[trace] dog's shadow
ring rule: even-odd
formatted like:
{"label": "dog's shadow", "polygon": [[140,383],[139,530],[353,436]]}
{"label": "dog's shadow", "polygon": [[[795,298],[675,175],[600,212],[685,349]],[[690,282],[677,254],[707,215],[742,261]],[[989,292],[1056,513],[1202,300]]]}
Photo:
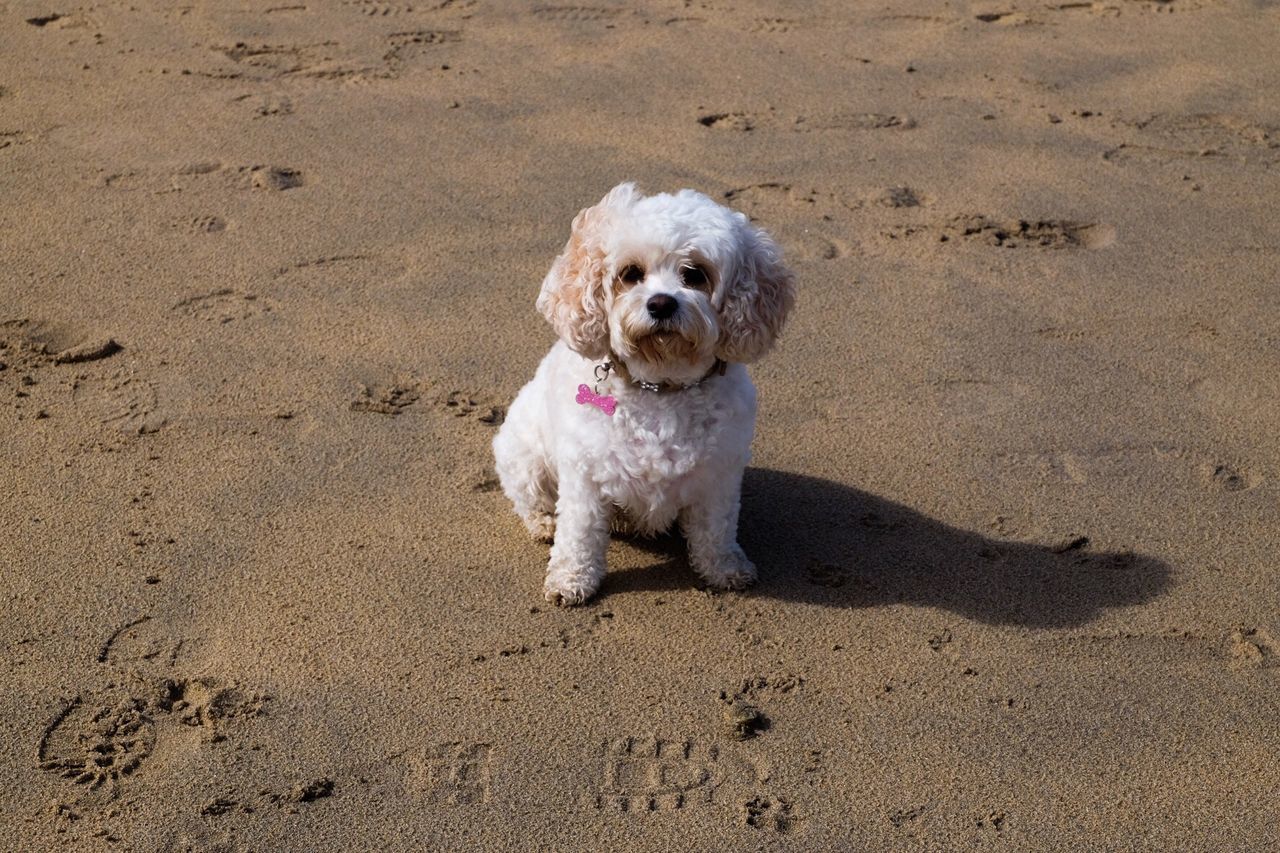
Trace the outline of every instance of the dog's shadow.
{"label": "dog's shadow", "polygon": [[[1104,609],[1139,604],[1157,597],[1170,583],[1171,569],[1160,560],[1129,552],[1101,553],[1091,550],[1084,534],[1065,537],[1061,542],[1039,545],[989,538],[978,533],[954,528],[903,506],[838,483],[782,471],[749,468],[744,478],[738,540],[760,570],[760,582],[747,594],[833,607],[868,607],[891,603],[907,603],[942,608],[985,623],[1045,627],[1077,627],[1097,617]],[[695,583],[679,535],[631,542],[666,558],[659,566],[608,574],[602,593],[683,589]]]}

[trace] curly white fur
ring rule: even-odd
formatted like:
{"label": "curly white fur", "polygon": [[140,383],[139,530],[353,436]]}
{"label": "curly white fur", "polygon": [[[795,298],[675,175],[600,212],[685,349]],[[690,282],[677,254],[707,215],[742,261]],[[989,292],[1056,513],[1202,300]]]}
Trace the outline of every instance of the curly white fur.
{"label": "curly white fur", "polygon": [[[737,590],[754,582],[757,571],[736,542],[742,473],[749,459],[757,396],[743,364],[761,357],[772,345],[794,301],[794,282],[775,243],[744,217],[691,190],[645,197],[629,182],[614,188],[600,203],[577,214],[568,243],[543,282],[537,305],[561,338],[514,401],[493,445],[502,489],[533,536],[553,543],[544,586],[547,600],[574,605],[591,598],[602,582],[610,528],[617,519],[644,534],[662,532],[678,520],[687,538],[692,566],[709,586]],[[617,400],[615,415],[575,402],[578,385],[596,386],[595,367],[609,359],[620,369],[597,386]],[[654,306],[674,299],[674,313],[667,317]],[[665,384],[665,393],[645,389],[635,381]],[[722,376],[715,370],[717,360],[729,363]]]}

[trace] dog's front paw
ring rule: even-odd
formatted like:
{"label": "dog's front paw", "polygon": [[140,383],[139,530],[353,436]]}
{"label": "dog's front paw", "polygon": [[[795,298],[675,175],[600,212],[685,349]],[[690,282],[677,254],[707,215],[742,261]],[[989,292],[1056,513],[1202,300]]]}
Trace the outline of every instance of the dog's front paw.
{"label": "dog's front paw", "polygon": [[732,550],[716,555],[711,559],[696,565],[697,572],[710,588],[721,590],[740,590],[748,588],[757,581],[757,569],[739,547]]}
{"label": "dog's front paw", "polygon": [[567,561],[558,560],[553,557],[548,566],[544,587],[544,595],[547,601],[559,605],[572,606],[582,604],[592,597],[599,588],[604,574],[603,569],[570,565]]}

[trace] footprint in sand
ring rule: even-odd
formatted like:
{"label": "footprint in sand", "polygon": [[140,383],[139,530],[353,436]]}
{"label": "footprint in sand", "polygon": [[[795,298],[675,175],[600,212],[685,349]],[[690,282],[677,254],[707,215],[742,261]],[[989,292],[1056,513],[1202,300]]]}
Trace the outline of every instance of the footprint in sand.
{"label": "footprint in sand", "polygon": [[0,322],[0,347],[9,353],[8,359],[13,366],[35,368],[56,364],[74,364],[107,359],[124,348],[112,338],[70,324],[22,318]]}
{"label": "footprint in sand", "polygon": [[333,66],[331,51],[337,44],[332,42],[309,44],[281,44],[237,42],[228,46],[217,46],[212,49],[243,70],[240,76],[261,81],[266,81],[295,76],[311,76],[320,71],[332,73],[339,70]]}
{"label": "footprint in sand", "polygon": [[226,165],[216,162],[193,162],[171,169],[143,168],[123,170],[102,175],[96,179],[101,186],[123,191],[143,191],[155,194],[179,193],[199,189],[283,191],[303,186],[306,182],[302,171],[291,167],[271,165]]}
{"label": "footprint in sand", "polygon": [[399,379],[387,383],[361,384],[356,399],[349,404],[352,411],[396,416],[420,399],[421,391],[417,382],[411,379]]}
{"label": "footprint in sand", "polygon": [[914,119],[904,114],[868,112],[836,112],[811,116],[799,116],[794,120],[791,129],[796,132],[835,131],[903,131],[915,128],[916,124]]}
{"label": "footprint in sand", "polygon": [[188,217],[181,218],[170,224],[173,229],[199,235],[222,233],[227,229],[228,225],[226,220],[219,216],[213,215],[195,215]]}
{"label": "footprint in sand", "polygon": [[871,204],[892,209],[905,209],[929,206],[933,202],[932,198],[919,192],[911,187],[903,185],[896,185],[874,191],[867,200]]}
{"label": "footprint in sand", "polygon": [[32,141],[34,137],[25,131],[21,130],[0,130],[0,151],[13,150]]}
{"label": "footprint in sand", "polygon": [[342,5],[366,16],[378,18],[396,16],[414,12],[414,6],[379,2],[375,0],[343,0]]}
{"label": "footprint in sand", "polygon": [[1136,119],[1119,119],[1111,126],[1129,132],[1133,137],[1102,154],[1105,160],[1117,163],[1144,162],[1179,164],[1191,159],[1206,163],[1217,162],[1252,165],[1266,165],[1280,162],[1280,126],[1263,123],[1235,115],[1202,113],[1198,114],[1158,114]]}
{"label": "footprint in sand", "polygon": [[744,825],[760,830],[781,834],[787,833],[794,827],[796,820],[792,813],[792,805],[790,801],[778,796],[763,795],[754,797],[742,805],[742,817]]}
{"label": "footprint in sand", "polygon": [[293,101],[290,97],[279,93],[256,96],[248,95],[237,96],[232,102],[246,104],[251,111],[251,118],[255,120],[259,119],[281,117],[293,114],[295,109]]}
{"label": "footprint in sand", "polygon": [[745,27],[749,32],[772,34],[788,33],[803,26],[801,21],[777,17],[756,18]]}
{"label": "footprint in sand", "polygon": [[735,208],[752,215],[757,212],[786,207],[805,209],[813,209],[819,202],[821,196],[818,190],[803,190],[782,182],[765,182],[728,190],[724,194],[725,199]]}
{"label": "footprint in sand", "polygon": [[758,120],[755,115],[745,112],[725,112],[723,113],[711,113],[699,116],[697,120],[700,125],[715,130],[723,130],[741,132],[748,132],[755,128]]}
{"label": "footprint in sand", "polygon": [[25,20],[27,24],[45,30],[68,30],[94,28],[98,28],[99,24],[92,18],[78,11],[69,13],[52,12],[27,18]]}
{"label": "footprint in sand", "polygon": [[1157,472],[1166,478],[1186,483],[1198,480],[1201,486],[1210,490],[1224,492],[1239,492],[1254,489],[1266,480],[1263,475],[1189,447],[1154,443],[1045,451],[1002,452],[992,455],[992,461],[1001,468],[1021,473],[1030,472],[1047,479],[1076,484],[1140,477]]}
{"label": "footprint in sand", "polygon": [[746,132],[760,128],[789,130],[796,133],[853,131],[904,131],[916,127],[915,119],[903,114],[866,112],[837,112],[813,115],[802,115],[789,118],[776,114],[771,106],[765,111],[726,110],[701,114],[697,119],[698,123],[710,129]]}
{"label": "footprint in sand", "polygon": [[1261,483],[1262,478],[1245,469],[1220,461],[1209,461],[1201,465],[1200,472],[1202,481],[1209,487],[1216,490],[1227,492],[1249,491]]}
{"label": "footprint in sand", "polygon": [[[420,400],[424,393],[425,385],[411,378],[400,378],[388,382],[361,384],[356,399],[349,404],[352,411],[392,415],[397,415]],[[472,418],[487,426],[498,426],[504,421],[506,406],[496,402],[490,397],[471,392],[457,390],[438,393],[430,401],[438,410],[457,418]]]}
{"label": "footprint in sand", "polygon": [[451,391],[436,400],[436,404],[455,417],[473,418],[489,426],[500,426],[505,417],[506,410],[505,406],[494,402],[489,397],[462,391]]}
{"label": "footprint in sand", "polygon": [[97,657],[98,662],[120,667],[165,669],[174,666],[185,641],[170,625],[149,616],[142,616],[125,624],[112,633],[103,643]]}
{"label": "footprint in sand", "polygon": [[85,382],[100,382],[120,369],[113,358],[125,348],[113,338],[92,332],[70,324],[21,319],[0,322],[0,377],[15,376],[18,384],[13,392],[20,418],[24,417],[23,406],[28,403],[36,408],[35,416],[37,420],[49,417],[50,412],[45,405],[55,405],[65,400],[64,394],[68,389],[74,402],[77,389]]}
{"label": "footprint in sand", "polygon": [[382,57],[388,73],[397,76],[406,69],[407,65],[416,60],[437,55],[439,45],[461,42],[462,34],[460,30],[428,30],[424,29],[397,33],[390,35],[390,47]]}
{"label": "footprint in sand", "polygon": [[145,702],[129,697],[102,699],[81,695],[69,702],[44,729],[37,743],[37,759],[39,767],[92,790],[104,787],[111,789],[122,779],[136,771],[153,750],[156,738],[154,724],[147,714]]}
{"label": "footprint in sand", "polygon": [[99,806],[116,798],[121,782],[142,769],[159,742],[189,728],[199,729],[201,743],[212,744],[225,740],[230,729],[261,714],[270,697],[210,678],[187,678],[176,672],[185,639],[165,620],[142,616],[125,623],[104,640],[96,655],[106,687],[84,690],[63,705],[39,734],[35,756],[39,768],[83,787],[96,798],[80,798],[79,805]]}
{"label": "footprint in sand", "polygon": [[999,220],[980,214],[960,214],[939,222],[893,226],[880,232],[883,238],[897,241],[923,239],[954,245],[976,245],[1007,249],[1031,248],[1038,249],[1100,249],[1114,244],[1116,235],[1115,229],[1107,225],[1067,220]]}
{"label": "footprint in sand", "polygon": [[[363,382],[359,385],[357,394],[348,407],[353,411],[396,416],[416,403],[426,394],[429,384],[407,374],[385,380]],[[454,390],[436,392],[428,401],[438,411],[459,418],[474,419],[488,426],[501,425],[507,408],[494,397],[469,391]]]}
{"label": "footprint in sand", "polygon": [[591,23],[610,23],[627,14],[629,10],[619,8],[571,5],[539,6],[533,10],[533,16],[540,20],[574,24]]}
{"label": "footprint in sand", "polygon": [[248,168],[248,185],[255,190],[283,191],[303,186],[304,182],[302,171],[293,168],[272,166],[261,166]]}
{"label": "footprint in sand", "polygon": [[173,310],[184,315],[208,322],[223,324],[260,317],[273,311],[275,307],[274,301],[260,297],[256,294],[225,288],[184,299],[174,305]]}
{"label": "footprint in sand", "polygon": [[725,201],[732,207],[745,213],[754,221],[776,222],[789,220],[807,226],[830,221],[850,211],[861,209],[865,204],[862,200],[827,191],[799,187],[780,181],[767,181],[728,190],[724,194]]}
{"label": "footprint in sand", "polygon": [[846,241],[825,235],[816,231],[806,229],[799,233],[791,233],[785,228],[779,228],[779,237],[789,252],[791,257],[804,260],[828,261],[846,257],[854,253]]}
{"label": "footprint in sand", "polygon": [[102,376],[84,376],[77,379],[73,386],[73,401],[88,408],[100,423],[114,427],[128,435],[144,435],[156,432],[168,422],[168,416],[161,410],[155,385],[125,368]]}
{"label": "footprint in sand", "polygon": [[1230,667],[1234,669],[1258,669],[1274,667],[1280,665],[1280,642],[1267,630],[1260,628],[1249,628],[1241,627],[1230,635]]}
{"label": "footprint in sand", "polygon": [[487,468],[484,472],[473,475],[467,478],[467,483],[469,481],[471,490],[478,493],[496,493],[501,491],[501,484],[499,479],[494,471]]}
{"label": "footprint in sand", "polygon": [[846,568],[834,563],[813,562],[806,571],[806,579],[811,585],[835,589],[843,587],[849,582],[852,573]]}
{"label": "footprint in sand", "polygon": [[998,11],[975,14],[975,19],[983,23],[996,24],[1003,26],[1016,26],[1042,24],[1042,22],[1022,13],[1010,11]]}

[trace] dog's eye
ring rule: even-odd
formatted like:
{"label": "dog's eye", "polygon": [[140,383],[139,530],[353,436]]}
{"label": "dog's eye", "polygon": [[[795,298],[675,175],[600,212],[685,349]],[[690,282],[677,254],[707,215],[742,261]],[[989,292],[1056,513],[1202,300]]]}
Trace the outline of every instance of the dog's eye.
{"label": "dog's eye", "polygon": [[645,272],[643,268],[635,264],[630,264],[622,268],[619,274],[620,279],[629,284],[635,284],[643,280],[645,276]]}
{"label": "dog's eye", "polygon": [[701,288],[706,286],[709,282],[709,277],[705,268],[699,265],[692,265],[680,268],[680,273],[683,283],[687,286],[693,288]]}

